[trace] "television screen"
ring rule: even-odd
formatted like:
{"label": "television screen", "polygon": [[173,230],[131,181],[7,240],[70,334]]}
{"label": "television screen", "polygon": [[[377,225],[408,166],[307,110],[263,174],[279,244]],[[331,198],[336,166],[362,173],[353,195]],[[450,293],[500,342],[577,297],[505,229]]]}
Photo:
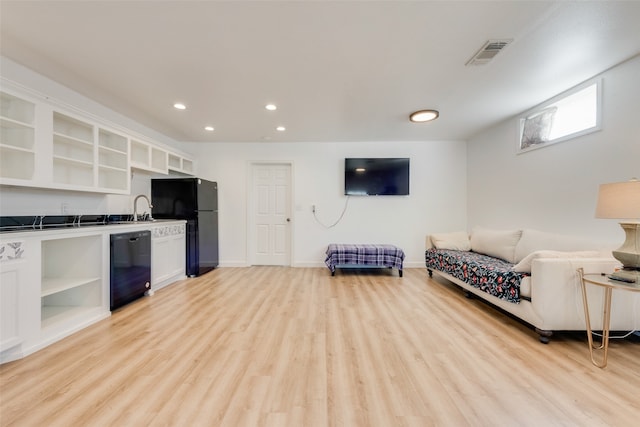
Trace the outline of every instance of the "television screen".
{"label": "television screen", "polygon": [[409,195],[409,158],[345,158],[345,195]]}

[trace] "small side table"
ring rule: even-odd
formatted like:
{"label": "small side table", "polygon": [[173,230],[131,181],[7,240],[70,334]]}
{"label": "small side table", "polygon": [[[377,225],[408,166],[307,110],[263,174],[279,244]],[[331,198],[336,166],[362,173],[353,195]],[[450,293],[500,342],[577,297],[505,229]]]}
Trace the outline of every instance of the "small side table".
{"label": "small side table", "polygon": [[[591,361],[597,367],[604,368],[607,364],[608,349],[610,326],[612,291],[615,289],[633,292],[640,292],[640,279],[635,283],[628,283],[609,279],[606,275],[600,274],[584,274],[582,267],[577,271],[581,279],[582,291],[586,325]],[[602,287],[604,291],[604,305],[603,320],[602,341],[599,346],[595,346],[593,342],[592,330],[590,322],[589,309],[586,288],[586,284],[590,284]],[[594,350],[603,350],[602,362],[597,362],[594,357]]]}

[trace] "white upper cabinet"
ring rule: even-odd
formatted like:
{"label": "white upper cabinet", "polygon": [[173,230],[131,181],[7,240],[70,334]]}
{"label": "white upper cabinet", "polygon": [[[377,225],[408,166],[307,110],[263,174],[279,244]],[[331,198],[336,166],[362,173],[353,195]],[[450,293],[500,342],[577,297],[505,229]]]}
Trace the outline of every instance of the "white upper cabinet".
{"label": "white upper cabinet", "polygon": [[17,180],[22,181],[34,180],[35,170],[35,104],[5,92],[0,92],[0,178],[9,181]]}
{"label": "white upper cabinet", "polygon": [[131,167],[133,168],[164,174],[168,174],[168,152],[147,142],[140,141],[135,139],[131,139]]}
{"label": "white upper cabinet", "polygon": [[53,182],[64,188],[87,187],[92,189],[95,185],[94,170],[95,152],[94,129],[92,125],[53,111],[53,154],[52,158],[53,174]]}
{"label": "white upper cabinet", "polygon": [[130,181],[129,176],[129,138],[109,131],[104,129],[98,129],[98,187],[120,192],[128,193]]}
{"label": "white upper cabinet", "polygon": [[53,182],[58,188],[83,189],[91,191],[128,194],[130,189],[129,170],[129,141],[127,137],[71,116],[53,110],[53,154],[52,158],[53,176]]}
{"label": "white upper cabinet", "polygon": [[173,153],[155,144],[130,135],[126,130],[119,131],[111,128],[100,119],[53,102],[46,96],[33,93],[3,80],[0,96],[0,184],[104,193],[130,194],[131,168],[167,175],[170,170],[186,174],[194,174],[193,159]]}
{"label": "white upper cabinet", "polygon": [[173,153],[168,153],[168,169],[173,171],[191,175],[193,174],[194,170],[193,160],[183,156]]}

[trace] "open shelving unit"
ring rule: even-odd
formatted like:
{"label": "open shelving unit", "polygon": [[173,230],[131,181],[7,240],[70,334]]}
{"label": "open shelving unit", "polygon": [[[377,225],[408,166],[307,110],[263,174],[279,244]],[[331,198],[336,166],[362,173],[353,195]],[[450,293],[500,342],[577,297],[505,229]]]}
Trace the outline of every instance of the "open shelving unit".
{"label": "open shelving unit", "polygon": [[129,143],[127,138],[123,136],[103,129],[99,129],[98,136],[98,187],[123,191],[128,191],[129,185],[129,168],[128,159]]}
{"label": "open shelving unit", "polygon": [[89,236],[60,238],[42,241],[41,314],[41,327],[45,329],[78,317],[100,310],[103,305],[102,280],[102,235],[91,235]]}
{"label": "open shelving unit", "polygon": [[168,153],[165,151],[155,147],[151,147],[151,170],[154,171],[164,173],[168,173]]}
{"label": "open shelving unit", "polygon": [[165,174],[168,173],[168,152],[145,142],[131,139],[131,167],[143,170]]}
{"label": "open shelving unit", "polygon": [[56,100],[47,95],[13,83],[0,76],[0,184],[5,185],[113,194],[129,194],[131,189],[132,170],[137,169],[167,176],[173,172],[194,175],[195,161],[184,153],[176,152],[145,136],[136,134],[119,125],[100,118],[73,106]]}
{"label": "open shelving unit", "polygon": [[0,177],[5,178],[23,180],[33,179],[35,171],[35,104],[4,92],[0,92]]}
{"label": "open shelving unit", "polygon": [[173,153],[168,153],[168,169],[171,170],[187,174],[193,174],[194,169],[193,166],[193,160],[184,157]]}
{"label": "open shelving unit", "polygon": [[95,148],[94,127],[89,124],[54,111],[53,116],[53,182],[60,184],[87,187],[94,186],[95,182],[94,178]]}

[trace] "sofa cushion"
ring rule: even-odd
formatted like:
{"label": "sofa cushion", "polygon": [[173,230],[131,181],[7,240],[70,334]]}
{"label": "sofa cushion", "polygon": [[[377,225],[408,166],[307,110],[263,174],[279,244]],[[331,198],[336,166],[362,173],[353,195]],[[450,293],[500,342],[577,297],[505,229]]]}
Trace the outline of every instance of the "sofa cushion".
{"label": "sofa cushion", "polygon": [[522,232],[521,230],[497,230],[475,227],[471,234],[471,250],[475,252],[498,258],[511,263],[515,263],[515,249],[517,244],[520,239]]}
{"label": "sofa cushion", "polygon": [[533,252],[524,258],[513,267],[513,270],[517,272],[530,273],[533,260],[537,259],[554,258],[570,259],[579,258],[597,258],[601,254],[597,251],[583,251],[569,252],[563,251],[541,250]]}
{"label": "sofa cushion", "polygon": [[525,276],[521,278],[520,287],[520,298],[523,299],[531,300],[531,287],[532,277],[530,276]]}
{"label": "sofa cushion", "polygon": [[459,232],[443,233],[431,234],[431,240],[434,247],[438,249],[443,249],[467,251],[471,250],[471,245],[468,234],[465,232],[461,231]]}
{"label": "sofa cushion", "polygon": [[517,263],[533,252],[542,250],[561,251],[580,251],[598,249],[602,249],[599,245],[585,239],[569,236],[565,236],[553,233],[545,232],[529,229],[524,229],[521,237],[516,247],[515,254],[515,263]]}

